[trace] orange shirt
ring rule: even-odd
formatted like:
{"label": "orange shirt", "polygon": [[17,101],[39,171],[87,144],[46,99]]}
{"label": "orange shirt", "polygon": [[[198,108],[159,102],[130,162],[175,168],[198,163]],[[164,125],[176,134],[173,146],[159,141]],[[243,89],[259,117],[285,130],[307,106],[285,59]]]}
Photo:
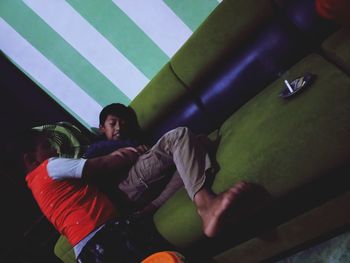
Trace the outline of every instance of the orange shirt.
{"label": "orange shirt", "polygon": [[35,169],[27,175],[26,180],[29,187],[42,212],[61,234],[65,235],[69,241],[73,246],[88,235],[88,234],[111,218],[116,217],[116,211],[113,205],[106,195],[98,191],[98,189],[92,185],[88,185],[78,178],[66,178],[58,180],[50,177],[47,167],[51,159],[45,161]]}

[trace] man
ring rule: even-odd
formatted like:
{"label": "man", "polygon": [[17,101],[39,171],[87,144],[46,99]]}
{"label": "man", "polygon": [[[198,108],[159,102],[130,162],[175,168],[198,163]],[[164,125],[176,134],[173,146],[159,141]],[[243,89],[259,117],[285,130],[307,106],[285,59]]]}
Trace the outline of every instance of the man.
{"label": "man", "polygon": [[[132,109],[120,103],[113,103],[103,108],[99,115],[99,128],[103,138],[90,146],[84,154],[84,158],[88,158],[104,155],[123,147],[130,147],[141,146],[144,139],[140,128],[137,122],[136,116]],[[146,188],[142,186],[138,187],[131,182],[139,180],[130,178],[136,175],[129,173],[129,179],[119,186],[124,194],[128,196],[133,192],[137,191],[138,198],[133,198],[132,202],[128,202],[130,207],[135,210],[137,214],[141,214],[146,215],[154,213],[163,203],[179,189],[183,186],[182,180],[174,166],[169,166],[168,169],[161,169],[162,175],[158,172],[154,173],[154,180],[149,180]],[[155,150],[151,150],[147,153],[150,157],[154,154]],[[115,189],[107,191],[113,196]],[[144,150],[149,147],[143,145]],[[130,186],[125,185],[127,181]],[[146,186],[145,181],[142,185]],[[153,159],[149,157],[147,159]]]}

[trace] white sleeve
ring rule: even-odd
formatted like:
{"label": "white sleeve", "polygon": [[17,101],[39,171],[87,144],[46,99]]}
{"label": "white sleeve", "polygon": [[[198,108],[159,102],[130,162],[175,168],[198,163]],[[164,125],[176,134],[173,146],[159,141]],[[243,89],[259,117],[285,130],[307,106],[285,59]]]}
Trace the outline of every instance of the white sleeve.
{"label": "white sleeve", "polygon": [[79,159],[63,158],[53,157],[55,158],[50,158],[47,167],[48,173],[50,177],[54,180],[57,180],[71,178],[81,178],[84,165],[87,160],[85,159]]}

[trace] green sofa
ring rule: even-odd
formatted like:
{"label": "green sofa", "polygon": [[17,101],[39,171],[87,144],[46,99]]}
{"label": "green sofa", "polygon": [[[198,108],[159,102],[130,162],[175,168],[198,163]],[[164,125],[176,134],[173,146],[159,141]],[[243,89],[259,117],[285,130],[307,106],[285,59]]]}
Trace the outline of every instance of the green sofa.
{"label": "green sofa", "polygon": [[[319,21],[318,29],[300,26],[300,20],[294,20],[290,12],[299,8],[302,1],[279,1],[227,0],[221,3],[171,60],[130,104],[136,113],[141,127],[156,138],[166,131],[179,125],[187,125],[196,132],[207,133],[220,140],[216,156],[220,169],[215,178],[213,188],[215,192],[221,192],[242,179],[260,186],[269,197],[269,202],[254,200],[257,205],[247,217],[229,227],[215,239],[206,239],[201,230],[201,223],[194,206],[182,188],[154,214],[155,226],[163,237],[183,251],[195,262],[254,262],[275,260],[347,229],[350,225],[350,214],[347,209],[350,199],[348,177],[350,170],[350,29],[329,26],[326,21]],[[304,74],[309,71],[317,76],[312,85],[289,99],[283,99],[279,95],[284,86],[284,78],[291,80]],[[62,235],[55,245],[55,254],[64,262],[74,262],[74,254],[66,239]],[[276,46],[282,45],[287,47],[273,56],[275,48],[265,48],[269,41],[276,41]],[[245,63],[251,63],[247,70],[239,68]],[[270,32],[274,32],[273,36],[279,34],[280,38],[270,38]],[[309,37],[310,32],[320,34]]]}

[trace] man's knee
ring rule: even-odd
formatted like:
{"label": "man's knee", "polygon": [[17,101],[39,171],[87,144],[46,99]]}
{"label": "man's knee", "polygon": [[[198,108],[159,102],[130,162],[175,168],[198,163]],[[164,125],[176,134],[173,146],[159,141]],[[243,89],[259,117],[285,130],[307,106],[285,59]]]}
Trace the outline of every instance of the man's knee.
{"label": "man's knee", "polygon": [[165,134],[163,135],[161,140],[166,141],[173,144],[176,144],[184,140],[187,140],[190,136],[191,132],[190,131],[187,127],[178,127],[169,131]]}
{"label": "man's knee", "polygon": [[191,135],[191,134],[190,130],[186,127],[178,127],[169,132],[173,133],[174,136],[178,139],[186,138],[187,137]]}

